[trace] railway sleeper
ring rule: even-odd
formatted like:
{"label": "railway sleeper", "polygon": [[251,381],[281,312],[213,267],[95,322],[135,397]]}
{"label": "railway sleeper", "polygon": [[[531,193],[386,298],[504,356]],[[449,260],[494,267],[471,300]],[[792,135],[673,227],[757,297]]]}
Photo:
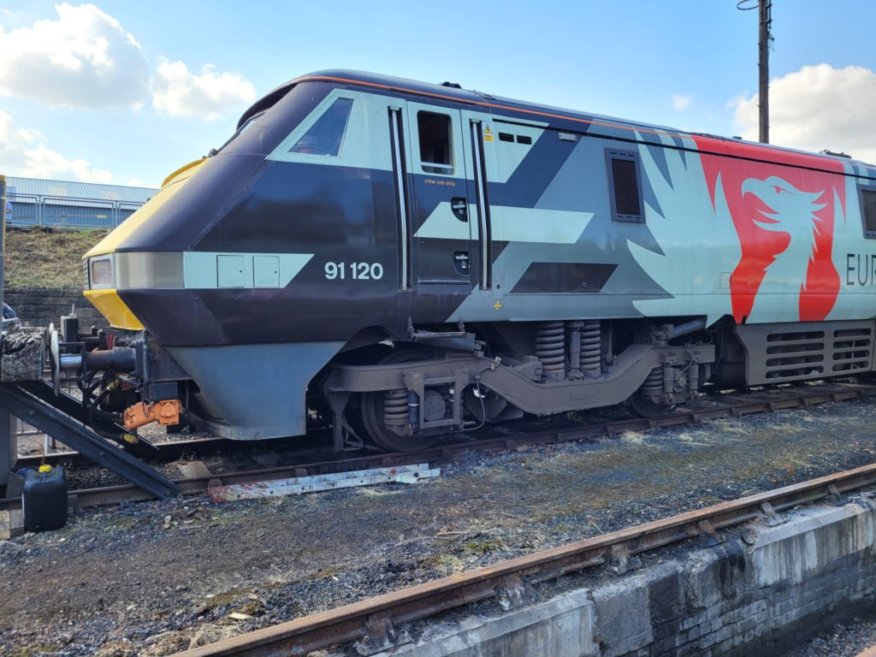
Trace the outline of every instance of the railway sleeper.
{"label": "railway sleeper", "polygon": [[413,640],[407,629],[397,630],[389,612],[377,612],[366,619],[366,634],[354,644],[357,653],[365,657],[394,648],[401,645],[412,643]]}

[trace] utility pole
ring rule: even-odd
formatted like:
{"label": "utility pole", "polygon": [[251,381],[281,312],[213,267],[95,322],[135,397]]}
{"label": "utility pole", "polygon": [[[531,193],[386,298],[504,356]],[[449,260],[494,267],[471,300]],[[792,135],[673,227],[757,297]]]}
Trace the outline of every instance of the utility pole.
{"label": "utility pole", "polygon": [[760,0],[759,7],[760,26],[759,31],[759,141],[763,143],[769,143],[769,47],[771,39],[770,29],[771,25],[771,8],[772,0]]}
{"label": "utility pole", "polygon": [[759,10],[759,40],[758,44],[759,52],[759,141],[763,143],[769,143],[769,47],[772,40],[771,29],[771,14],[772,0],[739,0],[736,7],[741,10],[751,10],[757,6]]}

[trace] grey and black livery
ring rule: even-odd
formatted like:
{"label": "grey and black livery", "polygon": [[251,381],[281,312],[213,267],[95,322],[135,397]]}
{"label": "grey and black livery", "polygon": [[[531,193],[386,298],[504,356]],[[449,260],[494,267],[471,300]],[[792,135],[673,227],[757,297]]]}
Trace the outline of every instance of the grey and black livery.
{"label": "grey and black livery", "polygon": [[[768,366],[751,358],[777,340],[794,345],[800,318],[778,314],[757,324],[733,318],[729,280],[739,263],[740,242],[731,214],[707,188],[701,140],[679,131],[502,99],[449,84],[433,85],[359,72],[326,71],[300,77],[270,92],[242,115],[235,134],[219,150],[171,175],[155,198],[86,255],[87,296],[110,321],[115,348],[136,348],[135,389],[141,400],[182,399],[187,420],[219,435],[241,440],[303,435],[312,421],[331,424],[338,448],[370,439],[389,449],[416,449],[450,432],[527,413],[548,414],[631,401],[640,412],[659,412],[710,384],[740,385],[831,375],[798,361],[792,348]],[[837,317],[809,324],[824,339],[805,353],[829,358],[838,347],[829,339],[835,329],[857,331],[852,370],[872,368],[873,297],[868,294]],[[844,213],[858,221],[852,249],[869,254],[859,201],[850,195]],[[873,169],[849,160],[848,185],[857,192],[872,183]],[[783,160],[782,150],[763,148],[760,156],[765,163]],[[800,282],[791,280],[777,295],[799,296]],[[716,152],[739,168],[747,158]]]}

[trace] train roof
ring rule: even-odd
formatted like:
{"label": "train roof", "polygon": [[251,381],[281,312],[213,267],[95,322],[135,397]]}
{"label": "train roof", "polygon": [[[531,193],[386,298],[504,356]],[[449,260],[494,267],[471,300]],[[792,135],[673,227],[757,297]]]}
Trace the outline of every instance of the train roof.
{"label": "train roof", "polygon": [[463,104],[495,107],[497,105],[518,111],[533,112],[543,116],[608,121],[633,128],[645,128],[676,133],[683,133],[675,128],[599,115],[512,99],[475,90],[468,90],[453,82],[445,82],[438,84],[422,82],[410,79],[354,70],[330,69],[309,73],[293,79],[277,87],[260,99],[243,114],[238,124],[239,127],[250,117],[269,106],[297,84],[308,81],[322,81],[363,86],[457,102]]}
{"label": "train roof", "polygon": [[512,99],[474,90],[468,90],[453,82],[436,84],[362,71],[339,69],[329,69],[314,72],[297,77],[279,86],[260,99],[243,114],[238,124],[238,129],[253,115],[271,106],[297,84],[309,81],[321,81],[347,85],[360,86],[421,96],[494,110],[503,110],[529,115],[534,119],[553,124],[564,121],[587,124],[593,127],[673,137],[696,137],[714,140],[717,152],[813,168],[813,157],[825,161],[840,161],[866,167],[868,177],[876,177],[876,169],[873,165],[842,154],[827,152],[817,153],[728,137],[687,131],[671,127],[584,112]]}

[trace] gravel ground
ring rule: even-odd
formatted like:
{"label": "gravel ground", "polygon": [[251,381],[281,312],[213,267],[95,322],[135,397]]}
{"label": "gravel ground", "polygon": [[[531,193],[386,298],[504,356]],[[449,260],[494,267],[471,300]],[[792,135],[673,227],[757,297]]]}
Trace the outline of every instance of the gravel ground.
{"label": "gravel ground", "polygon": [[806,644],[784,654],[780,657],[855,657],[867,649],[876,645],[876,620],[871,620],[866,622],[859,618],[855,618],[852,623],[845,625],[838,625],[832,629],[830,633],[819,636],[807,642]]}
{"label": "gravel ground", "polygon": [[411,486],[389,485],[220,505],[199,497],[92,510],[79,514],[62,530],[0,542],[0,655],[38,655],[159,656],[449,574],[558,545],[874,461],[876,399],[859,402],[818,406],[808,410],[721,420],[675,430],[623,434],[620,438],[492,453],[467,452],[442,467],[441,478]]}

